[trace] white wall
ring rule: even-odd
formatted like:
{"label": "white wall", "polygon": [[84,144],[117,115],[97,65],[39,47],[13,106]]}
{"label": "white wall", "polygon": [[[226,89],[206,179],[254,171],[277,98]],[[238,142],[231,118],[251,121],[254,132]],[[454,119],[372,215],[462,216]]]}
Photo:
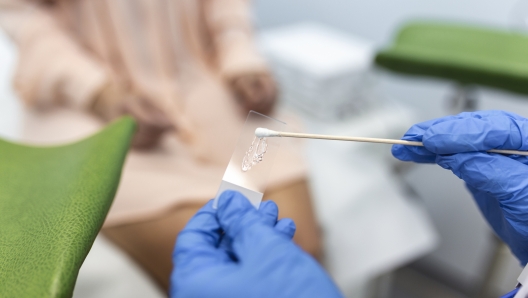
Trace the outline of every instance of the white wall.
{"label": "white wall", "polygon": [[387,42],[398,25],[410,18],[435,18],[467,21],[498,25],[507,25],[512,6],[517,2],[513,0],[504,0],[500,1],[490,0],[370,0],[285,0],[255,0],[256,5],[255,12],[260,27],[264,28],[305,20],[317,20],[370,39],[379,44]]}
{"label": "white wall", "polygon": [[5,138],[12,139],[16,138],[20,128],[20,115],[21,107],[14,94],[11,87],[11,76],[15,66],[16,60],[16,50],[13,44],[9,40],[2,30],[0,30],[0,136]]}

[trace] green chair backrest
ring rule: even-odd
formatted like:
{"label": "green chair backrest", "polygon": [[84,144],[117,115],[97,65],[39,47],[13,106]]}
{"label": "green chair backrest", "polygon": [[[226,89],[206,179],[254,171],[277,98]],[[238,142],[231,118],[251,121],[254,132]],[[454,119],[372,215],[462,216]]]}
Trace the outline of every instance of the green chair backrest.
{"label": "green chair backrest", "polygon": [[46,147],[35,147],[16,144],[0,139],[0,297],[71,297],[80,267],[89,251],[112,203],[119,181],[123,164],[135,127],[134,121],[128,116],[111,124],[99,133],[76,143],[62,146]]}
{"label": "green chair backrest", "polygon": [[391,45],[377,53],[375,60],[377,65],[400,73],[428,76],[448,79],[464,84],[476,84],[499,88],[528,95],[528,35],[505,30],[468,25],[443,22],[413,22],[405,25],[400,29]]}
{"label": "green chair backrest", "polygon": [[426,22],[409,23],[400,30],[394,42],[393,49],[412,48],[440,53],[449,53],[450,57],[457,57],[463,60],[483,59],[483,63],[489,62],[490,57],[500,58],[501,62],[508,62],[516,65],[520,62],[528,65],[528,58],[525,51],[528,47],[528,37],[524,34],[498,29],[475,26],[457,24]]}

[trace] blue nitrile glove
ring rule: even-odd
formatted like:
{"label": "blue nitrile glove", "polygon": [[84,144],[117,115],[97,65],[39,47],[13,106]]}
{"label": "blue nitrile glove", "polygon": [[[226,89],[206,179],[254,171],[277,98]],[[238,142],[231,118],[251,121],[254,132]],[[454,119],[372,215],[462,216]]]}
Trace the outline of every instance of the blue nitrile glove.
{"label": "blue nitrile glove", "polygon": [[507,156],[482,152],[491,149],[510,149],[523,151],[528,150],[528,119],[522,117],[512,113],[501,111],[481,111],[445,117],[417,124],[410,128],[404,136],[403,140],[423,141],[425,148],[399,145],[393,145],[392,152],[395,157],[404,161],[413,161],[421,163],[437,163],[444,168],[450,170],[460,178],[464,180],[484,216],[501,239],[508,244],[511,249],[524,266],[528,261],[528,158],[524,156],[512,155]]}
{"label": "blue nitrile glove", "polygon": [[322,267],[310,256],[301,250],[291,239],[295,231],[295,226],[292,220],[284,219],[277,221],[278,209],[274,202],[268,201],[262,203],[261,208],[257,211],[244,196],[237,192],[227,191],[220,196],[217,210],[212,209],[212,201],[199,210],[179,235],[173,256],[175,267],[171,277],[171,297],[184,298],[190,297],[213,298],[282,297],[286,298],[297,297],[342,297],[339,291]]}

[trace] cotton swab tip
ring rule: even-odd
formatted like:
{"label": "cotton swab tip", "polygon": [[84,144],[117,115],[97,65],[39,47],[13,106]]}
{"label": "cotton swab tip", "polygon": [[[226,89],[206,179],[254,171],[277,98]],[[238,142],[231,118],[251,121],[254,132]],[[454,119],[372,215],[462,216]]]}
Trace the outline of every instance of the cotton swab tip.
{"label": "cotton swab tip", "polygon": [[255,136],[259,138],[270,137],[275,137],[280,136],[278,132],[264,128],[257,128],[255,131]]}

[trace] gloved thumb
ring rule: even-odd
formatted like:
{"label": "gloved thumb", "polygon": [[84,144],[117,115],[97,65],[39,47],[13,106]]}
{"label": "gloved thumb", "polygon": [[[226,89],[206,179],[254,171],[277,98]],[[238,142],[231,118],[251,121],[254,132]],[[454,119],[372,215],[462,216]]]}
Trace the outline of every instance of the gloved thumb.
{"label": "gloved thumb", "polygon": [[220,224],[227,236],[233,239],[237,237],[244,230],[250,229],[255,225],[264,224],[268,221],[265,215],[258,212],[251,204],[248,199],[238,192],[234,191],[226,191],[220,195],[218,202],[217,216]]}
{"label": "gloved thumb", "polygon": [[[287,220],[280,224],[277,229],[267,223],[267,219],[251,205],[248,199],[238,192],[230,191],[226,191],[219,197],[217,214],[218,220],[227,237],[231,240],[233,251],[238,259],[257,258],[281,247],[286,246],[293,245],[291,238],[295,229],[293,224]],[[280,256],[280,254],[275,254],[275,256]]]}

